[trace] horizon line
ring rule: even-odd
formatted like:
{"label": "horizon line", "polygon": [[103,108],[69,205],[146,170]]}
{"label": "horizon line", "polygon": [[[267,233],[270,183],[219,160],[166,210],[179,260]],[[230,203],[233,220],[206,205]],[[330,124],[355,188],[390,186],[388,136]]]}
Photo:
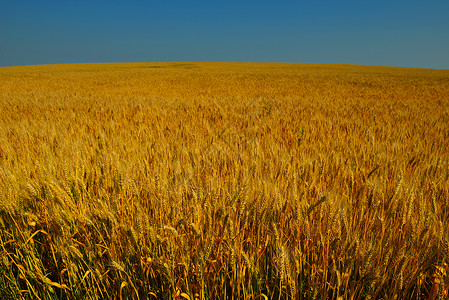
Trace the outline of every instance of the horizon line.
{"label": "horizon line", "polygon": [[311,62],[296,62],[274,61],[178,61],[124,61],[116,62],[118,61],[108,62],[79,62],[57,63],[32,64],[14,65],[0,65],[0,68],[23,67],[51,66],[64,65],[68,65],[109,64],[132,64],[155,63],[217,63],[250,64],[289,64],[330,65],[353,66],[379,67],[394,68],[422,69],[429,70],[449,70],[449,68],[422,67],[403,66],[397,65],[364,64],[352,63],[345,63]]}

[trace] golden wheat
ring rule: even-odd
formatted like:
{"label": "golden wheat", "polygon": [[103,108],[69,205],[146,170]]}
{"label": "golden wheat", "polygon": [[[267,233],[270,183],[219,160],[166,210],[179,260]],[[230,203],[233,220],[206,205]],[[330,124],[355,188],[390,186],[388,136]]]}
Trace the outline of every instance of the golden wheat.
{"label": "golden wheat", "polygon": [[229,63],[135,63],[131,64],[83,64],[0,68],[0,269],[1,299],[30,298],[50,299],[97,298],[187,298],[195,299],[238,298],[331,298],[335,299],[386,298],[421,299],[447,296],[449,283],[447,274],[449,210],[449,71],[341,65]]}

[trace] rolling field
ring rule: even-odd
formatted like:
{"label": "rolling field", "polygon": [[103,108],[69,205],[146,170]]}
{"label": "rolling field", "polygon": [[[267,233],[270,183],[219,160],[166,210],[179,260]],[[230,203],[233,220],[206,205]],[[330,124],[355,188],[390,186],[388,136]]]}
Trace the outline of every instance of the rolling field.
{"label": "rolling field", "polygon": [[0,67],[0,299],[381,299],[446,299],[449,286],[449,70],[437,70],[343,65],[252,63],[129,63],[125,64],[86,64],[10,67]]}

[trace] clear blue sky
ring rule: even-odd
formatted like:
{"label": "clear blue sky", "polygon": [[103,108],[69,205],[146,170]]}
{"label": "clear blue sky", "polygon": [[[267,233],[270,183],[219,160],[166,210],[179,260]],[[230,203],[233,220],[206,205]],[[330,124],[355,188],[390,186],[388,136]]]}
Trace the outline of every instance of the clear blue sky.
{"label": "clear blue sky", "polygon": [[1,0],[0,5],[0,66],[39,64],[98,62],[220,61],[295,62],[364,64],[449,69],[449,0],[407,1],[362,1],[318,1],[311,0],[303,1],[246,1],[242,0],[212,1],[179,1],[161,0],[99,1]]}

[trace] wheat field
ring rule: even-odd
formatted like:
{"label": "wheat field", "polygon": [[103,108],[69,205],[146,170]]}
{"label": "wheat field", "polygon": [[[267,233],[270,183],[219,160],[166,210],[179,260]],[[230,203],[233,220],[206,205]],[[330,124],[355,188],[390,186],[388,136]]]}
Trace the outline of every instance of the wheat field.
{"label": "wheat field", "polygon": [[0,67],[0,299],[446,299],[449,286],[449,70],[438,70],[345,65],[254,63],[126,63],[120,64],[83,64],[13,67]]}

